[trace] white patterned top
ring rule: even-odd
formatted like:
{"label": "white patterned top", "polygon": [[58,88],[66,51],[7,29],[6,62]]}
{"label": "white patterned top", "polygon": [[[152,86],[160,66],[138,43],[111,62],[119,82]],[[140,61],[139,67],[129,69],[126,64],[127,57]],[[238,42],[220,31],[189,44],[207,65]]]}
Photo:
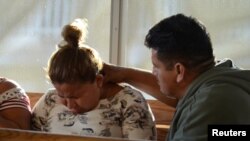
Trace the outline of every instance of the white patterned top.
{"label": "white patterned top", "polygon": [[126,86],[112,98],[105,99],[101,99],[97,107],[91,111],[85,113],[79,114],[74,115],[66,106],[62,105],[59,101],[59,97],[55,89],[49,90],[46,94],[41,97],[34,107],[32,111],[33,115],[32,122],[33,129],[36,130],[54,133],[65,134],[69,134],[91,136],[120,137],[120,138],[156,140],[156,132],[154,120],[151,110],[146,101],[140,92]]}
{"label": "white patterned top", "polygon": [[[24,90],[25,89],[23,89],[19,87],[15,87],[15,88],[10,89],[4,92],[0,93],[0,111],[6,109],[11,108],[15,108],[17,107],[26,109],[30,111],[31,111],[30,105],[30,101],[29,98],[26,94]],[[4,78],[0,78],[0,84],[1,86],[3,82],[7,80]]]}

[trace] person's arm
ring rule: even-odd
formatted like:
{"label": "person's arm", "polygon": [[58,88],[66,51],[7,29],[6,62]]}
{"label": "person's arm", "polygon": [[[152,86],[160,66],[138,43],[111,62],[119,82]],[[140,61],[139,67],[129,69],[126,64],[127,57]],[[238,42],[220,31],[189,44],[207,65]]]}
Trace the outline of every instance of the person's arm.
{"label": "person's arm", "polygon": [[46,99],[45,101],[47,94],[48,96],[48,92],[45,93],[45,94],[41,96],[34,106],[32,110],[32,124],[31,126],[32,130],[39,131],[48,131],[49,119],[48,121],[49,112],[50,112],[47,107],[49,106],[47,105],[46,104]]}
{"label": "person's arm", "polygon": [[157,82],[156,78],[151,72],[144,70],[136,68],[128,68],[117,66],[116,66],[109,64],[105,64],[104,62],[104,66],[102,72],[103,73],[105,77],[104,78],[105,82],[123,83],[127,83],[143,91],[148,94],[149,94],[160,101],[170,106],[175,108],[177,103],[177,100],[173,98],[168,97],[162,93],[161,94],[160,88]]}
{"label": "person's arm", "polygon": [[155,140],[157,138],[156,135],[156,129],[152,111],[151,110],[149,105],[148,105],[146,100],[140,92],[136,90],[126,86],[124,89],[123,94],[120,98],[120,102],[121,102],[123,108],[121,108],[122,113],[123,117],[122,124],[122,133],[124,138],[133,139],[151,140]]}
{"label": "person's arm", "polygon": [[[18,85],[18,84],[13,81],[9,80],[5,80],[7,81],[2,82],[0,86],[0,95],[5,94],[6,94],[6,92],[10,93],[4,97],[8,97],[9,95],[10,98],[3,99],[0,105],[0,127],[3,128],[7,128],[26,129],[30,129],[30,123],[31,115],[29,102],[28,97],[24,97],[26,96],[23,90],[21,89],[17,89]],[[24,99],[20,99],[18,98],[19,96],[15,96],[15,94],[20,94],[20,96]],[[10,91],[8,90],[15,89],[15,92]]]}
{"label": "person's arm", "polygon": [[22,108],[8,108],[8,109],[1,111],[0,112],[0,128],[7,128],[24,129],[30,129],[30,122],[31,116],[30,111],[27,110]]}

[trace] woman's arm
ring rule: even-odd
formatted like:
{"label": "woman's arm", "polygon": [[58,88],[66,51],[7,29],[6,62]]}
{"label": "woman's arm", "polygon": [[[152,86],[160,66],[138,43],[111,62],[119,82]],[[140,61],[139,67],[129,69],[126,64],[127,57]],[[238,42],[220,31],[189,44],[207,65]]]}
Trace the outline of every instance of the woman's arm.
{"label": "woman's arm", "polygon": [[123,91],[123,93],[120,99],[123,108],[121,110],[123,114],[122,127],[123,138],[133,139],[152,140],[156,140],[156,128],[154,120],[153,113],[152,113],[149,105],[148,105],[146,100],[140,92],[130,87],[126,86]]}
{"label": "woman's arm", "polygon": [[116,66],[109,64],[104,64],[104,66],[102,72],[104,75],[105,82],[123,83],[127,83],[143,91],[148,94],[149,94],[160,101],[170,106],[175,108],[177,103],[177,100],[173,98],[168,97],[162,93],[161,94],[160,88],[157,82],[156,78],[151,72],[144,70],[136,68],[128,68]]}
{"label": "woman's arm", "polygon": [[22,108],[8,108],[8,109],[0,111],[0,127],[3,128],[8,128],[25,129],[30,129],[30,122],[31,116],[30,111],[27,110]]}
{"label": "woman's arm", "polygon": [[5,80],[5,81],[0,83],[0,95],[5,95],[5,97],[10,97],[5,99],[2,97],[0,104],[0,127],[3,128],[9,128],[26,129],[30,129],[30,125],[31,115],[30,109],[29,100],[27,96],[22,89],[18,88],[19,87],[17,83],[13,81],[9,80]]}

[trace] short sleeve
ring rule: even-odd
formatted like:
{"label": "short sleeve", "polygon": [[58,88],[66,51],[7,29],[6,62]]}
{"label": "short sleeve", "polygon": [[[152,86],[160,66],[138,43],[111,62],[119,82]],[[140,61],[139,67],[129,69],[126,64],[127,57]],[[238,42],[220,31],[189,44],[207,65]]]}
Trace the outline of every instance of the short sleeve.
{"label": "short sleeve", "polygon": [[10,108],[21,108],[25,109],[29,111],[31,111],[30,102],[29,98],[26,94],[24,90],[24,89],[17,87],[15,88],[13,88],[8,90],[4,92],[0,95],[0,111],[3,110]]}
{"label": "short sleeve", "polygon": [[140,92],[133,89],[129,87],[125,87],[124,94],[124,96],[121,102],[123,103],[124,110],[123,111],[123,116],[124,118],[122,128],[124,137],[126,138],[133,139],[139,139],[156,140],[156,131],[154,119],[153,115],[150,108],[145,99]]}
{"label": "short sleeve", "polygon": [[35,130],[40,131],[44,131],[48,132],[49,130],[49,117],[50,111],[55,103],[53,99],[54,91],[50,90],[40,98],[34,106],[32,110],[32,129]]}

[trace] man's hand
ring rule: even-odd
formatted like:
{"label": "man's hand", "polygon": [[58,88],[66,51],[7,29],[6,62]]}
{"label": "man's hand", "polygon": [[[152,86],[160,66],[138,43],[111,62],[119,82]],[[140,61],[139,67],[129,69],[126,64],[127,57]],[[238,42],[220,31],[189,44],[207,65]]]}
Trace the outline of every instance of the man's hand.
{"label": "man's hand", "polygon": [[110,82],[115,83],[120,83],[125,82],[125,77],[126,79],[125,74],[126,76],[124,69],[125,71],[125,68],[117,66],[116,66],[112,64],[103,63],[103,68],[101,72],[102,75],[103,73],[104,77],[104,83]]}

